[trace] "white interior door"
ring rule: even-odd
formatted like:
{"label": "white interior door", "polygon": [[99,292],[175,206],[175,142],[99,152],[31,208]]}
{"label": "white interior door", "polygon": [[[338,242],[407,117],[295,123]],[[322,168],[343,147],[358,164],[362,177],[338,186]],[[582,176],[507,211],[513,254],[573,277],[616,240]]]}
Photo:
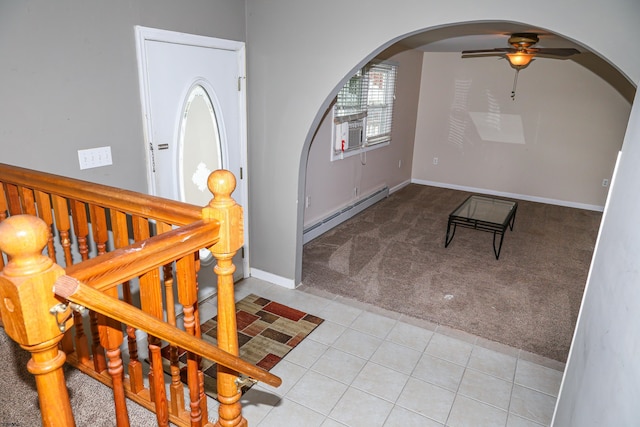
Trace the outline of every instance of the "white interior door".
{"label": "white interior door", "polygon": [[[245,174],[246,170],[246,117],[244,80],[245,72],[244,43],[141,27],[137,27],[138,56],[142,102],[146,125],[147,168],[150,194],[203,206],[212,198],[205,184],[208,173],[220,168],[230,170],[236,176],[237,184],[233,198],[244,207],[245,218],[245,248],[247,244],[247,194]],[[248,259],[239,254],[234,261],[236,265],[236,281],[248,271]]]}

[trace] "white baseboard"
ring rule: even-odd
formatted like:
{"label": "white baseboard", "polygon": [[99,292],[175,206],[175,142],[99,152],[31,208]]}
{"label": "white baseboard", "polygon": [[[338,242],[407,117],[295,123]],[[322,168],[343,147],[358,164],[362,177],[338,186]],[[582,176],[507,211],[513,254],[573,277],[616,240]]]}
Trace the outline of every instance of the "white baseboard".
{"label": "white baseboard", "polygon": [[289,289],[295,289],[296,287],[294,279],[290,279],[280,276],[255,268],[251,268],[251,276],[264,281]]}
{"label": "white baseboard", "polygon": [[411,184],[411,180],[407,180],[403,182],[395,186],[394,186],[389,189],[389,194],[391,194],[405,187],[410,184]]}
{"label": "white baseboard", "polygon": [[307,227],[303,231],[303,244],[305,244],[354,216],[379,201],[387,197],[390,193],[388,187],[385,187],[357,200],[354,203],[343,208],[323,219]]}
{"label": "white baseboard", "polygon": [[470,187],[423,180],[412,179],[411,182],[418,184],[457,190],[503,197],[555,205],[581,209],[595,211],[603,212],[605,206],[585,204],[548,198],[497,191],[479,188]]}

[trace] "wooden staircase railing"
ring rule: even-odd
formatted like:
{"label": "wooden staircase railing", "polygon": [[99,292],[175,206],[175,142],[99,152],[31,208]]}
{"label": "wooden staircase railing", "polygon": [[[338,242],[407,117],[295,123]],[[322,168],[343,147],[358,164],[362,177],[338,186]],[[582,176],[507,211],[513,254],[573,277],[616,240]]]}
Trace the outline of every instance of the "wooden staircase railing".
{"label": "wooden staircase railing", "polygon": [[[68,397],[60,368],[65,361],[113,388],[117,426],[129,425],[124,398],[128,397],[156,412],[159,426],[170,422],[183,426],[209,426],[201,361],[203,356],[218,363],[218,426],[246,426],[239,403],[240,395],[236,381],[240,373],[276,386],[280,379],[238,359],[232,255],[243,245],[242,210],[230,196],[235,186],[235,178],[227,171],[214,171],[208,183],[214,199],[205,208],[58,176],[0,164],[0,256],[0,293],[0,312],[7,334],[33,355],[27,369],[35,375],[45,427],[73,425],[73,417],[68,406]],[[208,247],[218,261],[215,269],[218,279],[218,350],[213,350],[200,340],[197,279],[199,268],[198,251]],[[177,361],[178,348],[187,349],[188,406],[185,410],[184,390]],[[167,397],[160,353],[163,344],[169,355],[171,371]],[[174,308],[176,296],[182,310],[183,331],[177,332],[178,317]],[[91,310],[87,316],[72,309],[79,304]],[[147,333],[146,346],[140,346],[139,330]],[[120,352],[127,346],[128,361],[126,367]],[[146,351],[150,362],[148,368],[143,359]],[[45,246],[48,257],[40,255]]]}

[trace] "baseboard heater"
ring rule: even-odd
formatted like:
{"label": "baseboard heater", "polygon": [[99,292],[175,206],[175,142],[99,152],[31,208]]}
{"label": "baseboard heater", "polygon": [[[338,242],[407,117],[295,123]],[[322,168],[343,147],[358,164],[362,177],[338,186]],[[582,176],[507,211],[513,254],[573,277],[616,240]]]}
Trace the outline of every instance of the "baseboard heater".
{"label": "baseboard heater", "polygon": [[303,243],[305,244],[366,209],[389,195],[389,188],[385,186],[385,187],[371,194],[356,201],[352,204],[347,206],[316,223],[307,227],[303,231]]}

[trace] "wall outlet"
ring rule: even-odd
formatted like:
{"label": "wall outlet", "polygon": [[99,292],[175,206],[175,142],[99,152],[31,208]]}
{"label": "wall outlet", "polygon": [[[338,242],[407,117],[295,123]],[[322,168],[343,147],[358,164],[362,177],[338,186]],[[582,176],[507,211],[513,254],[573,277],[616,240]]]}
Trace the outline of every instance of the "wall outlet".
{"label": "wall outlet", "polygon": [[307,209],[310,205],[310,196],[306,196],[305,202],[305,206]]}
{"label": "wall outlet", "polygon": [[439,161],[438,157],[434,157],[433,160],[433,165],[437,165]]}
{"label": "wall outlet", "polygon": [[607,187],[609,184],[609,180],[605,178],[606,179],[603,179],[602,183],[602,187]]}
{"label": "wall outlet", "polygon": [[78,150],[78,154],[79,164],[81,170],[98,167],[112,165],[111,147],[109,146],[108,146],[89,149]]}
{"label": "wall outlet", "polygon": [[402,165],[402,160],[399,160],[398,164],[398,168],[400,169]]}

